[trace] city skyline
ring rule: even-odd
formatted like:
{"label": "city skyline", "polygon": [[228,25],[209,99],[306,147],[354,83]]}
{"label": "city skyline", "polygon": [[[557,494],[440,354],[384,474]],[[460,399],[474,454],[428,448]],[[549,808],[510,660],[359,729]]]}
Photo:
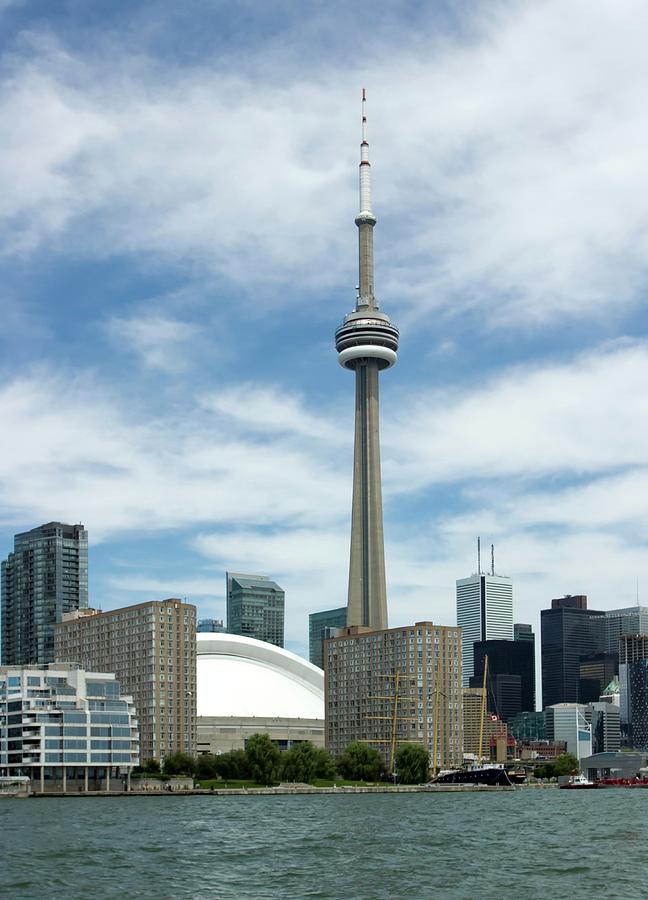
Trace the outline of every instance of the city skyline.
{"label": "city skyline", "polygon": [[52,520],[85,523],[90,539],[90,603],[105,610],[167,596],[187,597],[205,617],[224,617],[223,572],[268,571],[286,589],[286,646],[307,655],[307,613],[346,602],[353,418],[348,376],[331,359],[330,335],[351,300],[357,269],[354,234],[358,91],[366,84],[371,101],[372,160],[381,229],[376,235],[376,291],[402,331],[398,377],[384,379],[382,449],[388,592],[392,627],[423,619],[454,624],[454,580],[468,571],[476,534],[499,545],[502,567],[516,582],[516,620],[531,622],[539,635],[539,611],[560,593],[586,593],[594,610],[631,606],[645,587],[645,380],[648,370],[645,309],[644,131],[641,113],[648,64],[639,38],[648,12],[633,4],[613,10],[552,1],[535,9],[516,2],[423,12],[404,2],[368,22],[362,11],[331,4],[326,16],[288,9],[273,23],[260,11],[228,11],[195,1],[182,11],[165,2],[43,12],[31,2],[2,4],[0,47],[8,76],[0,107],[11,141],[0,149],[3,307],[0,419],[12,440],[3,445],[0,475],[2,557],[12,550],[13,535]]}

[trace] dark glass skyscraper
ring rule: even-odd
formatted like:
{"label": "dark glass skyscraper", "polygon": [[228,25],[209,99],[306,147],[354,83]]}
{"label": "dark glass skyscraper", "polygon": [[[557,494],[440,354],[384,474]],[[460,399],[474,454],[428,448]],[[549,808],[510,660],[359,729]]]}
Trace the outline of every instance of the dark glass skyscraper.
{"label": "dark glass skyscraper", "polygon": [[347,617],[347,606],[334,609],[317,612],[309,615],[309,661],[323,670],[324,667],[323,656],[323,644],[324,640],[333,636],[333,629],[345,628]]}
{"label": "dark glass skyscraper", "polygon": [[45,664],[54,661],[54,625],[62,620],[63,613],[88,607],[88,543],[87,532],[82,524],[69,525],[58,522],[51,522],[14,536],[14,550],[1,565],[1,641],[3,665]]}
{"label": "dark glass skyscraper", "polygon": [[474,675],[469,682],[471,686],[481,686],[483,677],[485,656],[488,656],[488,681],[489,709],[499,714],[504,721],[524,711],[535,711],[535,703],[534,644],[526,640],[486,640],[474,642]]}
{"label": "dark glass skyscraper", "polygon": [[277,583],[262,575],[240,574],[227,572],[226,577],[227,609],[227,631],[232,634],[237,634],[274,644],[280,647],[284,647],[284,620],[285,592]]}
{"label": "dark glass skyscraper", "polygon": [[541,610],[541,648],[543,708],[560,703],[580,703],[580,667],[581,657],[605,651],[606,640],[605,613],[601,611],[587,610],[585,596],[573,597],[569,596],[552,601],[552,609]]}

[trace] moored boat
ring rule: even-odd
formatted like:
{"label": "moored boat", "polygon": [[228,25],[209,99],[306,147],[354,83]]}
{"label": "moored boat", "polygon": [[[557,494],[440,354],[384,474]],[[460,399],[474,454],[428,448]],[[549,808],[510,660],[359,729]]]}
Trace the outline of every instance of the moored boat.
{"label": "moored boat", "polygon": [[484,765],[463,769],[459,769],[441,773],[430,781],[430,784],[464,784],[494,786],[512,786],[511,781],[506,770],[502,767]]}
{"label": "moored boat", "polygon": [[569,781],[559,784],[559,789],[591,789],[599,787],[599,782],[590,781],[583,773],[570,777]]}

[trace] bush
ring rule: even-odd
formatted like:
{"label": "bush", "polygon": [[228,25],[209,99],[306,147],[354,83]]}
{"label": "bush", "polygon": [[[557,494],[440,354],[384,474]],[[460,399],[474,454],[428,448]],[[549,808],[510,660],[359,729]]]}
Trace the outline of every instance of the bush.
{"label": "bush", "polygon": [[404,784],[420,784],[427,781],[429,776],[429,754],[427,749],[421,744],[406,744],[397,751],[395,760],[397,773],[400,781]]}
{"label": "bush", "polygon": [[386,769],[383,760],[378,750],[358,741],[350,744],[345,750],[338,762],[338,769],[341,775],[348,780],[369,781],[376,781],[380,779]]}

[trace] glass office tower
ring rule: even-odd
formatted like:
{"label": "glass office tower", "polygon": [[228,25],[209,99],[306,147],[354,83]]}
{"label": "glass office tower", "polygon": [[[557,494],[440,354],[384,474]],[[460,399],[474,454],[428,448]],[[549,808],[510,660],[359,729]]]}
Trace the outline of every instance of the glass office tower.
{"label": "glass office tower", "polygon": [[88,541],[87,532],[82,524],[69,525],[58,522],[51,522],[14,536],[14,550],[1,565],[1,661],[3,665],[42,665],[54,661],[54,625],[62,620],[63,614],[88,607]]}

